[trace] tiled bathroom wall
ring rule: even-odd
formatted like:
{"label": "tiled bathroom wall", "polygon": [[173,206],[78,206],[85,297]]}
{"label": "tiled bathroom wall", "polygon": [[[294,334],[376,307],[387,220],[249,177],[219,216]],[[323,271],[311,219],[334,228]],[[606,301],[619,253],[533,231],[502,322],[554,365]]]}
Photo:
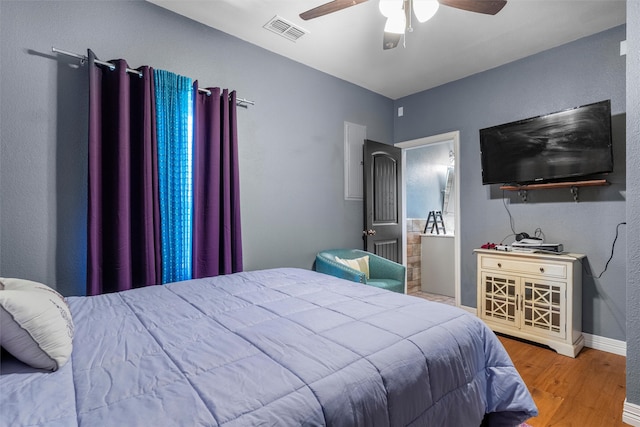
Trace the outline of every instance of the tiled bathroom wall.
{"label": "tiled bathroom wall", "polygon": [[427,219],[411,218],[406,221],[407,233],[407,294],[412,294],[421,291],[421,240],[420,235],[424,230]]}

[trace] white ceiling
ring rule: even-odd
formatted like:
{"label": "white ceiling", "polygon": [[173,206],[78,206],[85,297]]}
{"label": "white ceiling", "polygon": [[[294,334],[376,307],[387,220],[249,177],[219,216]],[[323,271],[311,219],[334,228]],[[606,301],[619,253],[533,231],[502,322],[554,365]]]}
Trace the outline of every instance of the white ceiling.
{"label": "white ceiling", "polygon": [[[373,0],[306,22],[297,16],[302,12],[327,2],[326,0],[146,0],[155,4],[296,61],[391,98],[396,99],[459,79],[625,23],[626,17],[626,4],[624,0],[509,0],[506,6],[495,16],[479,14],[442,6],[431,20],[421,24],[414,20],[413,31],[406,36],[406,47],[399,46],[391,50],[382,50],[382,38],[385,19],[378,10],[378,0]],[[310,32],[294,42],[267,30],[262,27],[276,15]]]}

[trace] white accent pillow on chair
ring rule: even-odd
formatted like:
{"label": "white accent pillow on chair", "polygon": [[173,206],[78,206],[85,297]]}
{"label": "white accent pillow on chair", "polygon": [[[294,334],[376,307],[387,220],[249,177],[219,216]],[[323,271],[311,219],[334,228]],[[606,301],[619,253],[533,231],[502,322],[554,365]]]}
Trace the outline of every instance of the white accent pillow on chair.
{"label": "white accent pillow on chair", "polygon": [[63,296],[46,285],[36,282],[21,279],[9,278],[0,278],[0,345],[15,357],[32,367],[51,370],[57,370],[67,362],[72,352],[72,343],[74,327],[69,308]]}
{"label": "white accent pillow on chair", "polygon": [[359,271],[365,273],[365,277],[368,279],[370,278],[369,265],[369,255],[358,258],[352,259],[343,259],[336,256],[336,260],[342,264]]}

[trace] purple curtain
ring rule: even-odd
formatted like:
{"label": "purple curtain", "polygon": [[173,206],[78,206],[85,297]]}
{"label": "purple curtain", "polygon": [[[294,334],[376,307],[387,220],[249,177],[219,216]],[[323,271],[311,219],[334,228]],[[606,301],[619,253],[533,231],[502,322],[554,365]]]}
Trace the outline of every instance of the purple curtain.
{"label": "purple curtain", "polygon": [[155,113],[152,69],[146,66],[139,69],[143,77],[126,72],[127,64],[124,60],[109,61],[117,66],[113,71],[95,64],[95,55],[89,50],[89,103],[88,230],[87,294],[92,295],[129,289],[161,283],[161,252],[159,210],[157,184],[157,152],[155,129]]}
{"label": "purple curtain", "polygon": [[193,263],[193,278],[214,276],[242,271],[242,256],[240,210],[237,131],[236,118],[236,93],[218,88],[208,88],[210,95],[199,93],[197,80],[194,85],[194,196]]}

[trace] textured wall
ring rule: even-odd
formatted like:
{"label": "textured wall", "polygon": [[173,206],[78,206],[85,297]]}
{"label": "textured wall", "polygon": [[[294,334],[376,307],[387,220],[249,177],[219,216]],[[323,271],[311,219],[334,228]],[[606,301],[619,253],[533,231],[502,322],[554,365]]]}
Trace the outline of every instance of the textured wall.
{"label": "textured wall", "polygon": [[[69,67],[68,60],[51,55],[51,46],[81,54],[91,47],[100,59],[125,58],[131,66],[149,65],[199,79],[201,86],[219,86],[238,90],[239,96],[256,101],[256,106],[238,110],[244,257],[246,270],[283,266],[311,268],[317,251],[331,247],[362,247],[362,203],[343,200],[343,121],[366,125],[368,138],[391,143],[393,120],[391,100],[274,54],[143,1],[100,1],[82,2],[60,1],[4,1],[0,1],[0,90],[2,94],[0,139],[2,144],[0,155],[0,275],[18,276],[49,283],[67,295],[84,293],[86,268],[86,191],[87,86],[86,67]],[[278,37],[266,31],[264,37]]]}
{"label": "textured wall", "polygon": [[[627,292],[626,296],[627,312],[626,324],[627,328],[627,398],[629,402],[640,405],[640,239],[636,236],[640,236],[640,189],[638,185],[628,187],[627,196],[627,234],[634,237],[627,240]],[[640,2],[634,1],[627,1],[627,97],[626,101],[627,109],[627,151],[628,181],[634,183],[640,182],[640,26]]]}
{"label": "textured wall", "polygon": [[[615,172],[608,177],[613,184],[607,187],[580,189],[580,203],[575,203],[568,189],[529,192],[529,201],[524,203],[513,193],[504,194],[515,223],[515,231],[532,233],[540,227],[549,242],[562,242],[567,250],[588,255],[585,270],[600,274],[609,256],[617,225],[625,220],[625,66],[625,57],[620,55],[620,42],[626,38],[624,25],[523,59],[494,69],[398,100],[394,107],[404,107],[404,116],[395,118],[394,143],[460,130],[460,150],[455,166],[460,168],[461,262],[461,295],[463,305],[476,307],[476,267],[473,249],[487,242],[513,242],[508,213],[503,205],[503,193],[495,186],[482,186],[478,129],[611,98],[614,127],[614,152]],[[601,279],[584,276],[583,285],[583,332],[620,340],[625,340],[626,268],[624,251],[627,231],[623,228],[617,243],[615,255]]]}

